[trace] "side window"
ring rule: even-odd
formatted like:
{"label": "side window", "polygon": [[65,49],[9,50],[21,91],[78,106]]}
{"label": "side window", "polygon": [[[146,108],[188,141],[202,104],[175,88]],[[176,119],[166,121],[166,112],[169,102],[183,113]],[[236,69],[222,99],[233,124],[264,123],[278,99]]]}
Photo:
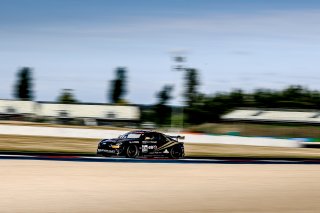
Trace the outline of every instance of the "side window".
{"label": "side window", "polygon": [[151,134],[150,133],[146,133],[143,138],[144,138],[145,141],[150,141],[151,139]]}
{"label": "side window", "polygon": [[106,118],[111,119],[115,119],[116,118],[116,114],[113,112],[108,112],[107,111]]}
{"label": "side window", "polygon": [[59,117],[69,117],[69,115],[68,111],[64,110],[62,110],[57,113],[59,113]]}
{"label": "side window", "polygon": [[7,106],[6,112],[9,114],[13,114],[17,112],[16,109],[10,106],[8,108]]}
{"label": "side window", "polygon": [[154,137],[154,140],[156,141],[160,141],[163,139],[161,137],[162,135],[158,133],[153,133]]}
{"label": "side window", "polygon": [[158,138],[159,136],[158,140],[160,141],[164,141],[162,142],[166,141],[166,139],[162,134],[157,134],[159,135]]}
{"label": "side window", "polygon": [[158,139],[157,134],[155,133],[146,133],[145,136],[145,140],[148,141],[157,141]]}

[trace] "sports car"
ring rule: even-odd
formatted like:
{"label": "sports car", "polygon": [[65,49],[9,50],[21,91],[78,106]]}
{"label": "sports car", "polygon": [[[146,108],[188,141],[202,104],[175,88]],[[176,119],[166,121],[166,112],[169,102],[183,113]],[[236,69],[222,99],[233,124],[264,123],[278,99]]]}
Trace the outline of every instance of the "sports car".
{"label": "sports car", "polygon": [[173,159],[184,158],[184,143],[177,140],[184,139],[184,137],[179,135],[177,136],[170,136],[156,131],[146,130],[135,130],[137,131],[132,131],[125,134],[121,135],[117,138],[111,139],[104,139],[99,142],[97,150],[97,155],[102,156],[108,157],[115,156],[124,156],[129,158],[146,157],[168,157]]}

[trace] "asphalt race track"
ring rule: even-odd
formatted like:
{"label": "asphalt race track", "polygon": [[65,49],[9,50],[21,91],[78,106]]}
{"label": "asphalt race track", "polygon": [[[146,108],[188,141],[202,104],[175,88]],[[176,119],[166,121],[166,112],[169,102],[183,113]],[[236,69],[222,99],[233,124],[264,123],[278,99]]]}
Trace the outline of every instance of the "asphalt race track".
{"label": "asphalt race track", "polygon": [[98,162],[121,163],[152,163],[189,164],[320,164],[320,159],[266,159],[244,158],[187,158],[175,160],[175,159],[148,158],[139,158],[135,159],[116,157],[95,157],[67,155],[49,155],[44,154],[38,155],[34,155],[0,154],[0,160],[44,160],[63,161],[86,162]]}
{"label": "asphalt race track", "polygon": [[0,212],[9,213],[30,212],[34,213],[59,212],[178,212],[246,212],[252,213],[259,212],[291,212],[319,212],[320,208],[320,170],[317,162],[308,162],[272,160],[271,161],[255,160],[248,161],[239,159],[191,159],[175,160],[159,159],[131,159],[70,156],[0,155]]}

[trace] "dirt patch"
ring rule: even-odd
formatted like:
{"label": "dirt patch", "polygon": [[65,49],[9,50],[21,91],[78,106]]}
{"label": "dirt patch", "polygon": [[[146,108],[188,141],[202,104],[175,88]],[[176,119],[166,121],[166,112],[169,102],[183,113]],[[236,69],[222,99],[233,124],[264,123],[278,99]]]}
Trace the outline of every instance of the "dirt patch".
{"label": "dirt patch", "polygon": [[246,157],[269,158],[315,158],[320,159],[320,149],[316,148],[293,148],[271,147],[252,146],[238,145],[234,145],[212,144],[196,144],[186,144],[185,146],[187,155],[190,157],[199,157],[197,156],[206,157]]}
{"label": "dirt patch", "polygon": [[[237,145],[206,144],[188,143],[185,144],[186,156],[193,157],[258,157],[283,158],[281,157],[290,158],[320,158],[320,149],[310,148],[292,148],[270,147],[249,146]],[[52,137],[24,136],[8,135],[0,135],[0,151],[27,152],[49,152],[66,153],[95,154],[99,139],[68,138]]]}
{"label": "dirt patch", "polygon": [[95,154],[96,150],[99,139],[94,139],[72,138],[52,137],[30,136],[6,135],[0,135],[0,151],[12,151],[35,152],[39,151],[40,152],[47,152],[70,153],[82,153]]}

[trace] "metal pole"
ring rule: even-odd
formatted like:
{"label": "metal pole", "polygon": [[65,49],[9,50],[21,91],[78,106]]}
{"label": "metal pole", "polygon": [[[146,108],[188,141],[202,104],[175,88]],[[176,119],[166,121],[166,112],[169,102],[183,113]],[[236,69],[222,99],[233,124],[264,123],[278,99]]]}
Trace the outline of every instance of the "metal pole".
{"label": "metal pole", "polygon": [[[179,50],[173,52],[173,57],[175,65],[173,66],[175,67],[174,70],[179,71],[186,71],[187,69],[186,64],[185,66],[186,58],[185,56],[186,52],[185,50]],[[182,131],[184,127],[184,104],[182,100],[180,112],[181,113],[180,117],[181,119],[178,125],[180,125],[180,131]],[[174,111],[172,106],[171,124],[171,128],[173,127],[173,123]],[[179,110],[176,111],[179,112]]]}
{"label": "metal pole", "polygon": [[184,108],[182,104],[181,109],[181,131],[183,131],[184,125]]}

